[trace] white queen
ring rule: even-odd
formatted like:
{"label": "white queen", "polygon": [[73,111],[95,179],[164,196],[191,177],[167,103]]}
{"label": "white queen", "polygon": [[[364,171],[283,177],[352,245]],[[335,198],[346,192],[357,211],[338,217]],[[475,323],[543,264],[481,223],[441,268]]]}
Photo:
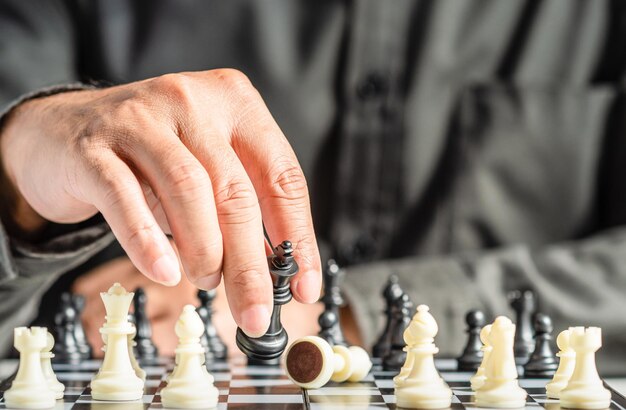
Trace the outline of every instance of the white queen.
{"label": "white queen", "polygon": [[128,335],[134,333],[134,327],[128,320],[128,313],[134,293],[128,292],[119,283],[115,283],[106,293],[101,293],[101,297],[104,303],[106,311],[106,323],[99,329],[106,344],[104,360],[100,369],[91,382],[92,395],[93,399],[98,400],[127,401],[140,399],[143,395],[144,381],[137,376],[130,360],[128,345]]}

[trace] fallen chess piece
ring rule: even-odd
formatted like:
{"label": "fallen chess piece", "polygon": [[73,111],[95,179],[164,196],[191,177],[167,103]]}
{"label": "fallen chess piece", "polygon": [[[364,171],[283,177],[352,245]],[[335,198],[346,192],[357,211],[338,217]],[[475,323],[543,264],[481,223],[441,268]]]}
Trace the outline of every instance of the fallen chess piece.
{"label": "fallen chess piece", "polygon": [[502,408],[521,408],[525,407],[527,395],[526,391],[519,386],[517,370],[515,361],[514,350],[515,325],[507,317],[499,316],[493,323],[488,338],[492,348],[485,369],[486,378],[483,385],[476,391],[475,398],[477,407]]}
{"label": "fallen chess piece", "polygon": [[175,351],[177,363],[175,369],[169,377],[167,386],[161,390],[161,399],[164,407],[181,409],[194,408],[213,408],[217,406],[219,391],[213,384],[213,377],[208,374],[204,364],[205,352],[200,342],[200,338],[205,330],[203,321],[197,313],[194,306],[186,305],[175,327],[175,332],[179,339],[178,345]]}
{"label": "fallen chess piece", "polygon": [[558,368],[552,380],[546,386],[546,393],[549,398],[556,399],[560,399],[560,393],[566,386],[573,373],[575,365],[576,357],[575,351],[570,347],[570,335],[573,328],[569,328],[561,332],[557,337],[556,343],[559,349],[557,355],[560,359]]}
{"label": "fallen chess piece", "polygon": [[286,352],[285,366],[288,377],[297,385],[306,389],[319,389],[331,380],[335,382],[358,382],[364,379],[372,368],[372,363],[366,351],[360,347],[356,346],[347,347],[340,345],[331,346],[323,339],[317,336],[306,336],[293,342]]}
{"label": "fallen chess piece", "polygon": [[429,312],[429,307],[425,305],[419,305],[417,310],[404,334],[404,339],[406,344],[407,356],[406,362],[398,376],[394,380],[395,394],[397,406],[404,408],[427,409],[443,409],[451,406],[452,392],[436,370],[434,362],[434,356],[439,350],[434,343],[434,338],[438,332],[438,326],[434,318]]}
{"label": "fallen chess piece", "polygon": [[4,394],[4,400],[8,408],[39,409],[51,408],[55,406],[56,401],[55,396],[55,391],[51,390],[42,369],[41,360],[41,353],[48,346],[47,329],[43,327],[19,327],[14,329],[14,345],[20,354],[19,368],[10,388]]}
{"label": "fallen chess piece", "polygon": [[99,329],[105,342],[104,357],[100,370],[92,380],[91,385],[92,396],[94,400],[129,401],[140,399],[143,395],[144,381],[137,375],[130,358],[128,336],[136,331],[134,326],[128,320],[128,312],[134,293],[129,293],[119,283],[115,283],[108,291],[100,294],[106,308],[106,323]]}
{"label": "fallen chess piece", "polygon": [[602,346],[601,335],[601,329],[597,327],[590,327],[586,329],[581,327],[576,327],[571,330],[570,335],[570,345],[575,352],[576,357],[574,370],[571,377],[566,386],[560,393],[560,405],[562,408],[581,409],[602,409],[609,408],[611,401],[611,392],[603,386],[603,383],[598,374],[595,361],[595,352]]}
{"label": "fallen chess piece", "polygon": [[53,370],[51,360],[55,356],[52,352],[55,341],[53,335],[49,332],[47,332],[47,343],[40,356],[41,358],[41,365],[44,376],[48,384],[49,389],[53,391],[55,395],[55,399],[62,399],[64,395],[65,386],[59,382]]}

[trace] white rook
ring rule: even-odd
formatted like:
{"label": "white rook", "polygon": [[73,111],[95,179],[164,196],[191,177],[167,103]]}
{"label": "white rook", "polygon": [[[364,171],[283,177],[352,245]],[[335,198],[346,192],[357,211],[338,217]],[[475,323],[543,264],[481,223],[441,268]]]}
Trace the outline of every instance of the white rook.
{"label": "white rook", "polygon": [[14,345],[20,354],[20,361],[17,374],[10,388],[4,393],[4,399],[8,408],[39,409],[54,407],[56,402],[55,397],[55,392],[50,389],[42,369],[41,360],[41,354],[48,344],[47,329],[43,327],[34,327],[30,328],[22,327],[14,328]]}
{"label": "white rook", "polygon": [[601,329],[597,327],[590,327],[586,329],[580,327],[572,329],[570,333],[570,345],[576,354],[576,361],[573,373],[567,385],[560,393],[560,407],[565,408],[588,409],[604,409],[609,407],[611,402],[611,394],[609,390],[604,387],[597,371],[595,359],[595,352],[602,346],[601,335]]}

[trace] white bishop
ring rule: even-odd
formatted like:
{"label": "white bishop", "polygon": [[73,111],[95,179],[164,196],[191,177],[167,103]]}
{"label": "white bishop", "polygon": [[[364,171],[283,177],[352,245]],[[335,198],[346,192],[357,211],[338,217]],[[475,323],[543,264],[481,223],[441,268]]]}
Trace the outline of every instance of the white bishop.
{"label": "white bishop", "polygon": [[405,408],[438,409],[450,407],[452,394],[450,389],[440,376],[435,367],[434,355],[439,352],[433,341],[438,331],[437,324],[426,305],[417,306],[417,311],[403,336],[406,344],[407,359],[400,374],[394,379],[395,393],[398,406]]}

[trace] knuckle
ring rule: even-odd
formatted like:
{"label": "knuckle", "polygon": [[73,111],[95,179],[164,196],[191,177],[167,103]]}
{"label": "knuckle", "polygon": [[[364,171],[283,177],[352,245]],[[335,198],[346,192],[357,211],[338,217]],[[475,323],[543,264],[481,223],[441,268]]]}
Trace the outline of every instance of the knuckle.
{"label": "knuckle", "polygon": [[268,174],[269,178],[269,185],[272,195],[279,198],[292,201],[299,201],[308,200],[308,188],[306,179],[299,166],[290,161],[282,161],[272,168]]}
{"label": "knuckle", "polygon": [[125,198],[129,197],[132,190],[131,182],[124,178],[120,178],[107,170],[106,164],[101,161],[92,161],[90,165],[92,172],[97,175],[97,180],[99,189],[103,194],[104,202],[109,205],[116,205]]}
{"label": "knuckle", "polygon": [[193,199],[207,190],[210,186],[210,182],[207,171],[199,164],[192,162],[185,162],[171,168],[167,174],[166,178],[170,193],[173,197]]}
{"label": "knuckle", "polygon": [[225,274],[229,276],[231,285],[242,298],[251,297],[257,297],[265,291],[264,283],[267,278],[259,268],[249,265],[240,265],[230,268]]}
{"label": "knuckle", "polygon": [[217,69],[212,71],[215,77],[224,87],[229,89],[241,91],[245,91],[253,88],[250,80],[244,73],[240,71],[235,69],[226,68],[224,69]]}
{"label": "knuckle", "polygon": [[175,73],[173,74],[166,74],[155,78],[151,81],[158,93],[165,96],[167,100],[172,100],[181,105],[187,107],[191,106],[195,88],[194,81],[191,77],[182,73]]}
{"label": "knuckle", "polygon": [[196,243],[185,249],[184,256],[190,263],[189,272],[187,272],[190,279],[194,281],[204,277],[220,274],[222,270],[222,255],[221,244],[213,243]]}
{"label": "knuckle", "polygon": [[317,247],[317,241],[313,230],[303,227],[296,234],[296,238],[294,247],[294,251],[303,265],[317,267],[321,264]]}
{"label": "knuckle", "polygon": [[218,216],[223,221],[227,223],[244,223],[249,222],[257,218],[260,212],[257,197],[253,188],[247,183],[237,180],[233,180],[215,193],[215,201],[218,212]]}
{"label": "knuckle", "polygon": [[141,221],[127,227],[126,234],[126,242],[132,247],[136,246],[141,249],[144,245],[149,244],[154,235],[156,229],[156,225],[147,221]]}

